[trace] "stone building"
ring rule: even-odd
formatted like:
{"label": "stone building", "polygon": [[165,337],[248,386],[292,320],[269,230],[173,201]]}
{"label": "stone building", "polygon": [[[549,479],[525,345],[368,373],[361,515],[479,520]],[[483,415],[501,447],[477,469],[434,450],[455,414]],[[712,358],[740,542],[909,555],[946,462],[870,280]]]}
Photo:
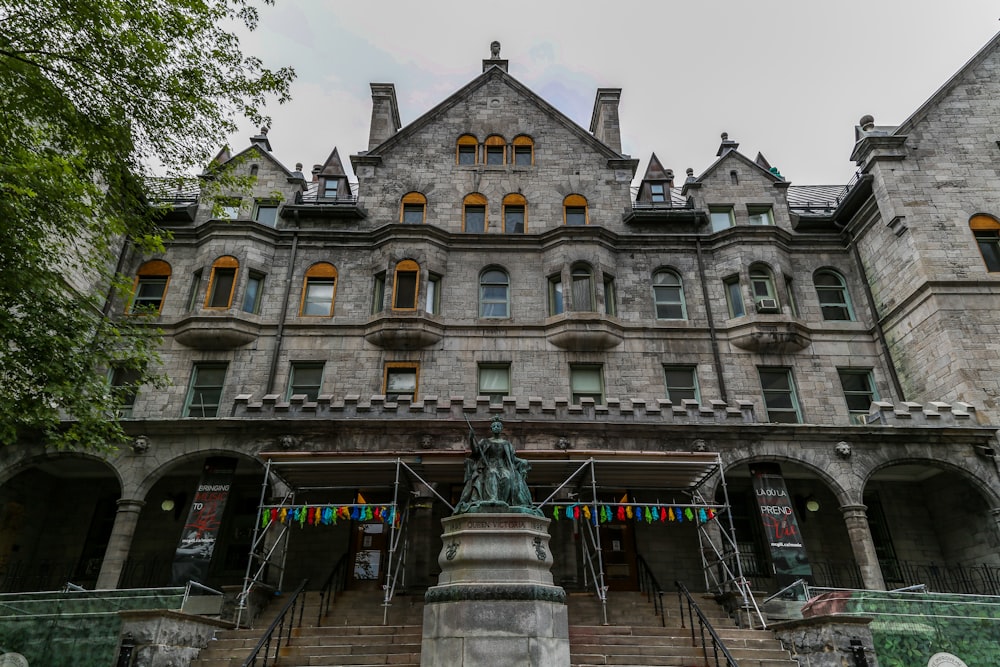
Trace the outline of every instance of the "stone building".
{"label": "stone building", "polygon": [[[162,256],[123,258],[137,285],[132,303],[115,304],[122,317],[144,306],[163,335],[162,368],[170,386],[143,389],[121,410],[136,441],[111,456],[53,451],[29,444],[0,451],[0,580],[7,591],[52,589],[70,580],[89,589],[170,584],[196,495],[219,460],[237,463],[222,500],[204,581],[213,587],[321,581],[346,557],[351,587],[416,591],[435,583],[441,519],[458,497],[470,427],[482,436],[493,415],[504,418],[507,436],[533,468],[528,480],[551,525],[555,580],[569,589],[633,589],[642,566],[666,584],[680,578],[694,589],[743,575],[756,590],[774,592],[783,584],[768,543],[795,537],[817,584],[878,589],[926,583],[932,590],[1000,594],[1000,478],[994,449],[1000,387],[1000,187],[996,168],[1000,120],[1000,39],[994,39],[908,119],[893,127],[862,118],[852,156],[860,170],[848,185],[800,186],[724,134],[714,162],[678,177],[653,154],[646,164],[621,152],[618,89],[598,89],[589,129],[579,126],[519,82],[498,55],[484,61],[481,75],[403,128],[392,84],[372,84],[370,145],[349,155],[357,181],[349,180],[339,149],[309,171],[280,164],[264,131],[240,154],[221,153],[190,192],[170,193],[163,223],[172,236]],[[778,475],[781,498],[763,511],[797,518],[797,524],[762,521],[751,469]],[[251,193],[212,190],[215,169],[255,176]]]}

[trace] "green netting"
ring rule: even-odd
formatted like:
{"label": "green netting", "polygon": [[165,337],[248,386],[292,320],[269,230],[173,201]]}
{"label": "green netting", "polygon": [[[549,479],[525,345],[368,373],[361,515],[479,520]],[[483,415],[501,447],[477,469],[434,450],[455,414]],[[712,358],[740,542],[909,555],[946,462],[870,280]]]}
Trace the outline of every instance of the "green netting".
{"label": "green netting", "polygon": [[118,654],[121,623],[118,611],[149,609],[180,609],[183,598],[184,588],[138,590],[28,593],[0,595],[0,649],[24,654],[30,664],[52,667],[106,667],[114,663]]}
{"label": "green netting", "polygon": [[961,659],[970,667],[997,667],[1000,663],[1000,598],[986,596],[904,593],[887,593],[871,591],[854,591],[846,602],[845,612],[874,617],[871,629],[880,667],[911,667],[927,665],[933,655],[943,652],[952,654]]}

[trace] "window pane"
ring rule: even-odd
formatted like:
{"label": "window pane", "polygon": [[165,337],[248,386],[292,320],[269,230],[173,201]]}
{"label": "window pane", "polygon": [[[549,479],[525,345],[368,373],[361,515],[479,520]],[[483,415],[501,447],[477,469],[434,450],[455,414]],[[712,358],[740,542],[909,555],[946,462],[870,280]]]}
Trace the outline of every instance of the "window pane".
{"label": "window pane", "polygon": [[161,306],[167,283],[167,277],[144,277],[139,279],[130,312],[159,312]]}
{"label": "window pane", "polygon": [[291,373],[291,377],[288,394],[288,399],[295,395],[305,395],[309,401],[316,401],[320,393],[322,382],[323,368],[323,364],[293,364]]}
{"label": "window pane", "polygon": [[530,166],[532,161],[532,148],[529,146],[515,146],[514,151],[515,165],[520,166]]}
{"label": "window pane", "polygon": [[651,202],[665,202],[665,197],[664,184],[650,184]]}
{"label": "window pane", "polygon": [[327,316],[331,315],[334,292],[335,281],[331,279],[321,278],[309,278],[306,287],[306,292],[303,303],[302,315],[315,316]]}
{"label": "window pane", "polygon": [[481,366],[479,376],[479,390],[481,394],[500,393],[507,394],[509,391],[509,368],[505,366]]}
{"label": "window pane", "polygon": [[1000,272],[1000,235],[994,232],[976,232],[975,236],[988,271],[993,272]]}
{"label": "window pane", "polygon": [[603,403],[603,392],[602,371],[599,366],[586,366],[582,367],[571,367],[571,387],[572,399],[574,403],[579,403],[581,399],[586,397],[593,398],[596,403]]}
{"label": "window pane", "polygon": [[653,290],[656,314],[657,319],[685,319],[683,292],[679,277],[672,273],[663,271],[655,274]]}
{"label": "window pane", "polygon": [[586,225],[586,208],[582,207],[565,207],[566,225]]}
{"label": "window pane", "polygon": [[594,311],[593,290],[591,273],[587,270],[574,270],[572,275],[573,305],[574,310],[581,311]]}
{"label": "window pane", "polygon": [[564,312],[563,287],[560,278],[552,278],[549,283],[549,297],[550,315],[556,315]]}
{"label": "window pane", "polygon": [[124,419],[131,419],[133,415],[133,407],[138,391],[138,387],[134,385],[139,379],[139,370],[119,367],[114,369],[112,373],[111,383],[116,392],[117,408],[118,417]]}
{"label": "window pane", "polygon": [[371,314],[382,312],[384,303],[385,281],[385,273],[380,273],[374,277],[373,282],[372,297]]}
{"label": "window pane", "polygon": [[745,308],[738,280],[730,280],[725,283],[727,299],[731,317],[740,317],[745,315]]}
{"label": "window pane", "polygon": [[489,165],[502,165],[504,162],[504,147],[500,146],[489,146],[486,150],[486,163]]}
{"label": "window pane", "polygon": [[485,206],[477,206],[467,205],[465,208],[465,232],[470,233],[485,233]]}
{"label": "window pane", "polygon": [[733,218],[731,209],[726,209],[724,210],[711,210],[710,213],[711,231],[716,232],[731,227],[733,223]]}
{"label": "window pane", "polygon": [[324,188],[323,197],[328,198],[337,198],[339,187],[339,179],[326,179],[324,182]]}
{"label": "window pane", "polygon": [[458,148],[459,162],[460,165],[473,165],[476,161],[476,146],[472,145],[463,145]]}
{"label": "window pane", "polygon": [[242,307],[245,312],[252,313],[259,313],[264,276],[250,274],[244,296],[243,306]]}
{"label": "window pane", "polygon": [[851,413],[860,414],[867,414],[870,407],[871,402],[877,399],[870,371],[863,371],[838,369],[838,372],[848,408]]}
{"label": "window pane", "polygon": [[184,416],[199,417],[217,417],[226,371],[226,366],[196,366],[193,371],[190,389]]}
{"label": "window pane", "polygon": [[440,277],[435,275],[431,275],[428,280],[426,297],[425,302],[425,312],[436,315],[439,311],[440,297]]}
{"label": "window pane", "polygon": [[504,206],[504,232],[508,234],[516,234],[524,233],[524,224],[525,212],[523,206]]}
{"label": "window pane", "polygon": [[616,303],[617,298],[614,278],[606,275],[604,279],[604,310],[606,314],[614,316],[617,312]]}
{"label": "window pane", "polygon": [[790,372],[786,369],[759,369],[759,374],[768,421],[787,423],[797,423],[801,421]]}
{"label": "window pane", "polygon": [[666,367],[665,370],[665,375],[668,397],[673,403],[678,404],[684,400],[698,400],[698,392],[696,376],[693,368]]}
{"label": "window pane", "polygon": [[236,271],[234,268],[217,268],[213,270],[212,291],[208,305],[208,307],[217,308],[229,308]]}
{"label": "window pane", "polygon": [[409,395],[416,398],[417,389],[416,380],[417,379],[416,368],[412,367],[404,367],[400,368],[391,368],[387,370],[386,379],[386,393],[387,400],[396,401],[400,395]]}
{"label": "window pane", "polygon": [[396,276],[396,282],[394,298],[394,308],[401,309],[412,309],[416,308],[417,273],[413,271],[397,271]]}
{"label": "window pane", "polygon": [[424,220],[424,206],[420,204],[405,204],[403,211],[403,223],[410,224],[422,224]]}
{"label": "window pane", "polygon": [[262,224],[273,227],[276,227],[278,207],[275,205],[258,205],[256,216],[256,221]]}
{"label": "window pane", "polygon": [[749,209],[749,223],[752,225],[773,225],[773,220],[770,207],[765,209]]}

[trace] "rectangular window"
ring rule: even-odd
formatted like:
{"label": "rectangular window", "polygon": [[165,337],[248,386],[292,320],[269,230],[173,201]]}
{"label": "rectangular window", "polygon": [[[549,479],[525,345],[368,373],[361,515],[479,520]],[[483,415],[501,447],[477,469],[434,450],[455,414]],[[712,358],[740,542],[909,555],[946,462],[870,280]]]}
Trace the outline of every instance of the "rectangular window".
{"label": "rectangular window", "polygon": [[792,316],[795,317],[799,317],[799,312],[793,287],[794,283],[793,278],[785,274],[784,278],[786,295],[789,308]]}
{"label": "rectangular window", "polygon": [[586,225],[586,207],[565,207],[565,225],[576,226]]}
{"label": "rectangular window", "polygon": [[700,402],[700,396],[695,366],[665,366],[664,368],[667,397],[673,404],[680,405],[683,400],[695,400]]}
{"label": "rectangular window", "polygon": [[774,225],[772,210],[771,206],[760,206],[752,207],[748,206],[749,225]]}
{"label": "rectangular window", "polygon": [[302,316],[323,316],[328,317],[332,315],[335,284],[335,278],[329,277],[309,277],[306,281],[301,310]]}
{"label": "rectangular window", "polygon": [[549,315],[557,315],[564,312],[563,286],[560,275],[549,277]]}
{"label": "rectangular window", "polygon": [[603,404],[603,386],[602,367],[598,365],[570,365],[570,376],[572,403],[579,404],[582,398],[593,398],[596,404]]}
{"label": "rectangular window", "polygon": [[376,314],[382,312],[384,308],[384,300],[386,280],[386,275],[384,271],[375,275],[373,279],[371,314]]}
{"label": "rectangular window", "polygon": [[603,282],[604,290],[604,311],[607,315],[614,316],[617,314],[616,303],[616,295],[615,280],[613,276],[605,274]]}
{"label": "rectangular window", "polygon": [[652,183],[650,186],[650,191],[651,201],[655,203],[665,202],[665,186],[661,183]]}
{"label": "rectangular window", "polygon": [[120,367],[115,367],[110,374],[110,381],[117,405],[116,413],[119,419],[132,419],[134,403],[138,392],[138,386],[134,385],[138,381],[140,374],[138,370]]}
{"label": "rectangular window", "polygon": [[423,224],[424,220],[424,216],[425,204],[404,204],[403,209],[403,215],[402,222],[405,224]]}
{"label": "rectangular window", "polygon": [[711,232],[717,232],[734,226],[734,215],[732,207],[714,207],[710,209],[710,214]]}
{"label": "rectangular window", "polygon": [[441,276],[436,274],[430,273],[428,277],[428,281],[425,302],[425,312],[429,314],[438,314],[440,311],[440,296]]}
{"label": "rectangular window", "polygon": [[403,270],[397,270],[395,274],[395,282],[393,298],[393,309],[413,310],[416,309],[416,305],[417,285],[418,275],[417,271]]}
{"label": "rectangular window", "polygon": [[192,280],[188,296],[187,307],[187,311],[190,312],[194,310],[198,302],[197,298],[200,288],[200,284],[202,277],[202,270],[200,269],[192,273]]}
{"label": "rectangular window", "polygon": [[724,285],[729,313],[730,317],[741,317],[745,315],[745,307],[739,280],[739,276],[734,275],[724,279]]}
{"label": "rectangular window", "polygon": [[486,146],[486,165],[504,165],[504,156],[505,146]]}
{"label": "rectangular window", "polygon": [[308,401],[315,402],[321,390],[324,364],[319,362],[292,362],[286,400],[296,395],[305,395]]}
{"label": "rectangular window", "polygon": [[262,273],[250,271],[244,297],[242,309],[246,312],[254,314],[258,314],[260,310],[262,294],[265,276]]}
{"label": "rectangular window", "polygon": [[272,227],[276,227],[278,210],[278,203],[271,201],[262,201],[257,203],[254,220],[260,223]]}
{"label": "rectangular window", "polygon": [[339,179],[333,178],[324,179],[323,198],[334,199],[338,198],[339,186]]}
{"label": "rectangular window", "polygon": [[878,395],[874,385],[871,370],[867,369],[845,369],[841,368],[837,370],[848,408],[853,423],[863,424],[872,402],[878,400]]}
{"label": "rectangular window", "polygon": [[983,258],[989,272],[1000,272],[1000,234],[995,231],[975,231],[974,234]]}
{"label": "rectangular window", "polygon": [[490,404],[501,404],[503,397],[510,395],[510,368],[508,364],[479,364],[479,383],[478,396],[490,396]]}
{"label": "rectangular window", "polygon": [[417,400],[418,380],[418,366],[414,363],[403,363],[394,362],[386,364],[385,368],[384,391],[387,401],[397,402],[399,396],[406,395],[412,396],[413,400]]}
{"label": "rectangular window", "polygon": [[183,414],[184,417],[214,417],[218,415],[227,367],[225,363],[196,363],[193,368]]}
{"label": "rectangular window", "polygon": [[226,220],[236,220],[239,216],[241,205],[241,200],[237,198],[223,198],[216,201],[216,206],[218,207],[219,219]]}
{"label": "rectangular window", "polygon": [[525,209],[524,206],[516,205],[506,205],[504,208],[504,233],[509,234],[524,234]]}
{"label": "rectangular window", "polygon": [[134,313],[156,314],[160,312],[168,281],[168,276],[142,276],[137,279],[135,291],[129,312]]}
{"label": "rectangular window", "polygon": [[212,272],[211,283],[208,296],[206,303],[206,308],[228,308],[231,303],[233,290],[235,285],[236,268],[230,267],[215,267]]}
{"label": "rectangular window", "polygon": [[789,368],[768,368],[762,367],[758,369],[768,421],[786,423],[801,423],[801,416],[791,372]]}
{"label": "rectangular window", "polygon": [[473,144],[464,144],[458,146],[458,165],[472,165],[476,164],[476,156],[477,146]]}
{"label": "rectangular window", "polygon": [[485,206],[473,205],[465,205],[465,226],[464,231],[467,233],[485,233],[486,215],[486,211]]}
{"label": "rectangular window", "polygon": [[516,145],[514,148],[514,164],[517,166],[531,166],[532,162],[532,146],[522,145]]}

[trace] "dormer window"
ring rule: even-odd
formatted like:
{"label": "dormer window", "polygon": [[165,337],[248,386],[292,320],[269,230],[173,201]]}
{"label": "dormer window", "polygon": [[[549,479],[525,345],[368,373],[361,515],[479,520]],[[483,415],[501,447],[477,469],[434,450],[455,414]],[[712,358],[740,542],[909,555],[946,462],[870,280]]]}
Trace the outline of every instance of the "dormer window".
{"label": "dormer window", "polygon": [[475,165],[477,162],[478,141],[474,135],[463,135],[457,140],[456,155],[456,163],[459,165]]}
{"label": "dormer window", "polygon": [[329,199],[335,199],[338,197],[339,185],[339,179],[335,178],[325,178],[323,184],[323,197]]}
{"label": "dormer window", "polygon": [[650,191],[651,201],[655,203],[661,203],[665,201],[665,186],[661,183],[652,183],[650,186]]}
{"label": "dormer window", "polygon": [[505,164],[506,143],[502,136],[492,135],[485,140],[485,164],[490,165],[497,166]]}

